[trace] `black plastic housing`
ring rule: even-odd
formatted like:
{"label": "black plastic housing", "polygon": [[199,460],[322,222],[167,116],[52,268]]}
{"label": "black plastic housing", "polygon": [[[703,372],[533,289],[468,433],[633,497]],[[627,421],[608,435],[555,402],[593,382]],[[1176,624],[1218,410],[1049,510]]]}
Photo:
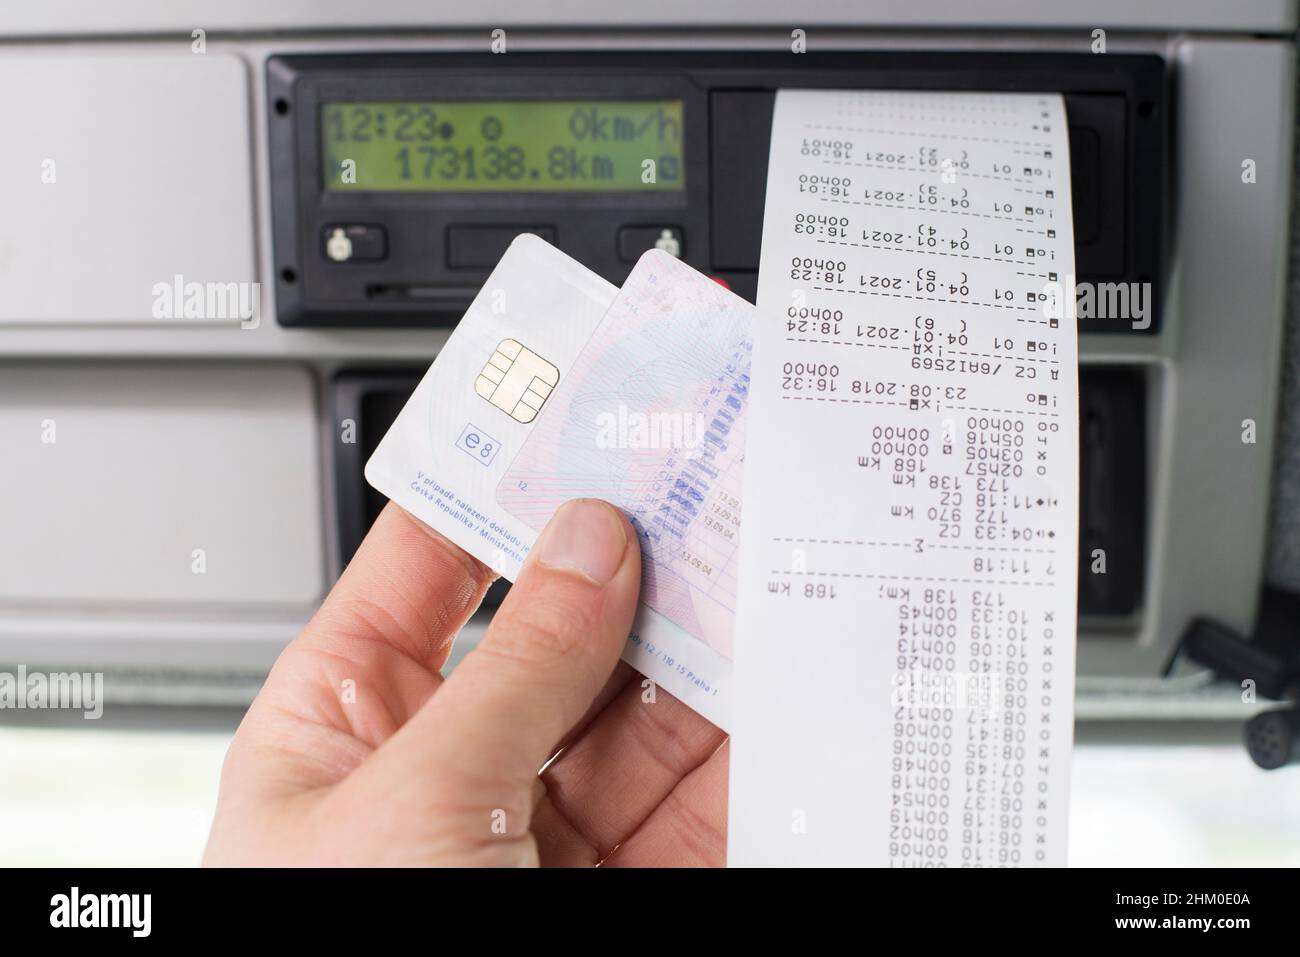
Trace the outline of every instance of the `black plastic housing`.
{"label": "black plastic housing", "polygon": [[[278,321],[284,325],[387,326],[449,326],[455,323],[489,272],[478,257],[453,257],[448,242],[470,226],[552,230],[556,246],[618,285],[632,268],[619,254],[618,236],[623,227],[674,227],[683,237],[683,258],[698,270],[718,276],[751,302],[755,294],[773,99],[778,88],[833,88],[1060,92],[1064,97],[1070,129],[1078,281],[1151,283],[1153,299],[1151,333],[1160,325],[1169,169],[1166,63],[1155,55],[904,52],[737,53],[638,52],[356,55],[271,57],[266,70]],[[547,99],[679,99],[683,101],[685,191],[677,192],[544,193],[327,192],[321,184],[320,103],[330,100]],[[387,233],[387,255],[382,261],[331,262],[320,248],[326,229],[342,224],[378,225]],[[1080,319],[1083,331],[1130,331],[1127,319]]]}
{"label": "black plastic housing", "polygon": [[[1080,464],[1079,615],[1107,618],[1136,612],[1142,601],[1145,553],[1145,380],[1139,368],[1099,368],[1087,366],[1080,369]],[[415,368],[342,373],[333,381],[334,430],[349,419],[355,431],[356,442],[337,446],[335,469],[340,554],[345,565],[387,500],[364,481],[363,466],[417,385],[422,372]],[[1105,550],[1106,574],[1093,574],[1093,550]],[[499,583],[489,595],[488,607],[495,607],[506,587]]]}

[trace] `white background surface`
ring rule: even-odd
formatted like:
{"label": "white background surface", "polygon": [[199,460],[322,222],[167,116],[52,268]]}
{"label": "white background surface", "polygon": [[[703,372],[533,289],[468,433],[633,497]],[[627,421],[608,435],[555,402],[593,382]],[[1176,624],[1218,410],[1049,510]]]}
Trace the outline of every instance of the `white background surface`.
{"label": "white background surface", "polygon": [[[0,727],[0,866],[188,866],[199,862],[207,835],[229,733],[35,729]],[[1073,866],[1300,866],[1300,767],[1269,773],[1254,768],[1240,745],[1080,746],[1074,752],[1069,860]]]}

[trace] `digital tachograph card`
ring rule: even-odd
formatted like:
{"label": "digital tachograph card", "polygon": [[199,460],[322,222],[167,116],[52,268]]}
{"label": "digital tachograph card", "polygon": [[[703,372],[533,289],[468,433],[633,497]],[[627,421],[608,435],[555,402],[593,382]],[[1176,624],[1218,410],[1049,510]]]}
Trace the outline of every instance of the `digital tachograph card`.
{"label": "digital tachograph card", "polygon": [[724,729],[728,723],[744,412],[748,393],[752,306],[668,254],[655,250],[643,255],[620,292],[534,235],[522,235],[511,245],[366,466],[366,478],[374,487],[512,581],[547,520],[564,501],[578,497],[600,497],[624,509],[637,530],[643,553],[643,600],[623,657],[657,684]]}

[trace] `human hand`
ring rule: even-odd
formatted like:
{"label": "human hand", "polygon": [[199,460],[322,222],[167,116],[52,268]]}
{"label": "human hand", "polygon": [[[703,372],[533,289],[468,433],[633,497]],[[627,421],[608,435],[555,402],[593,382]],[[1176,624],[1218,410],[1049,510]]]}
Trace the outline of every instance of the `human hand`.
{"label": "human hand", "polygon": [[724,862],[728,754],[725,734],[660,689],[649,702],[639,675],[619,659],[640,593],[640,552],[635,534],[624,515],[606,503],[582,500],[565,504],[547,526],[481,643],[444,681],[440,674],[456,634],[479,604],[494,575],[491,570],[393,504],[387,506],[325,602],[300,636],[285,649],[235,735],[223,769],[219,801],[204,861],[205,865],[554,865],[663,866],[720,865]]}

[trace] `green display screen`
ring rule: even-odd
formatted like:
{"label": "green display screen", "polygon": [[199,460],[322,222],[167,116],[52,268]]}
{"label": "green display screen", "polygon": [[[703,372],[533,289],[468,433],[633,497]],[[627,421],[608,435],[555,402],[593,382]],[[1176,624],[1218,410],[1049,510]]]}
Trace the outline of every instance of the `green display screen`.
{"label": "green display screen", "polygon": [[321,106],[322,174],[325,189],[333,191],[554,192],[621,191],[681,191],[684,187],[682,100],[575,101],[504,100],[500,101],[438,101],[326,102]]}

